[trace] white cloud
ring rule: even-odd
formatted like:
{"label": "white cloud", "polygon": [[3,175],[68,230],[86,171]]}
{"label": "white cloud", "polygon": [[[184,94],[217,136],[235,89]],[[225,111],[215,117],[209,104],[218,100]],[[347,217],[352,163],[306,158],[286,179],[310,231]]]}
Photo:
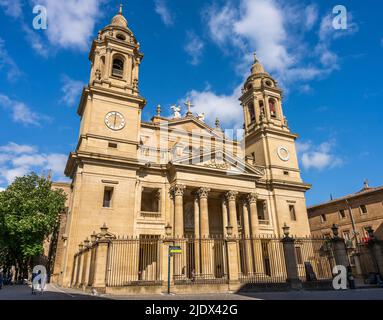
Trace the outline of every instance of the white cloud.
{"label": "white cloud", "polygon": [[1,187],[0,188],[0,192],[6,191],[5,190],[5,188]]}
{"label": "white cloud", "polygon": [[316,5],[312,4],[310,5],[309,5],[304,9],[305,15],[304,15],[306,19],[305,20],[305,25],[308,30],[311,30],[317,21],[318,19],[318,9]]}
{"label": "white cloud", "polygon": [[62,86],[61,91],[63,95],[59,102],[61,102],[69,106],[73,106],[77,101],[77,99],[81,93],[82,90],[85,84],[81,81],[74,80],[63,74],[62,78],[61,83],[62,81]]}
{"label": "white cloud", "polygon": [[190,55],[191,58],[190,63],[193,65],[198,65],[200,62],[203,53],[204,45],[203,41],[193,32],[189,31],[188,33],[187,31],[187,42],[184,48],[186,52]]}
{"label": "white cloud", "polygon": [[14,18],[17,18],[21,16],[22,14],[22,5],[20,0],[0,0],[0,7],[4,9],[5,14]]}
{"label": "white cloud", "polygon": [[165,0],[155,0],[155,11],[160,17],[162,21],[166,26],[170,26],[174,24],[173,18],[171,13],[167,5]]}
{"label": "white cloud", "polygon": [[61,1],[53,0],[33,0],[35,4],[46,6],[48,18],[48,26],[46,32],[49,43],[55,47],[64,48],[69,48],[83,50],[89,49],[91,37],[94,35],[94,28],[97,20],[102,12],[101,5],[106,0],[88,0],[84,1],[72,0]]}
{"label": "white cloud", "polygon": [[20,145],[10,141],[7,145],[0,146],[0,183],[4,183],[11,184],[16,177],[25,175],[33,171],[37,173],[46,172],[51,170],[54,178],[60,179],[64,179],[63,174],[67,159],[67,156],[63,154],[51,153],[39,153],[38,148],[30,145]]}
{"label": "white cloud", "polygon": [[243,115],[242,108],[238,102],[238,98],[240,94],[240,87],[236,88],[230,95],[220,95],[214,92],[209,87],[202,91],[192,90],[186,94],[186,98],[190,99],[193,102],[194,106],[192,111],[196,113],[205,113],[206,122],[212,126],[217,118],[219,118],[224,128],[242,128],[243,120]]}
{"label": "white cloud", "polygon": [[44,119],[49,120],[50,118],[46,116],[37,113],[33,111],[26,105],[22,102],[17,101],[13,100],[6,95],[0,94],[0,107],[11,112],[12,118],[14,122],[21,123],[24,125],[40,125],[40,121]]}
{"label": "white cloud", "polygon": [[[235,53],[242,58],[243,63],[239,70],[242,75],[248,74],[253,51],[256,50],[259,58],[267,70],[285,86],[295,82],[306,81],[323,77],[327,75],[338,68],[338,56],[330,50],[331,41],[344,35],[356,32],[357,28],[350,18],[349,30],[343,34],[332,28],[330,16],[326,16],[321,21],[318,27],[319,31],[315,28],[319,19],[317,6],[313,5],[305,6],[295,0],[283,2],[275,0],[241,0],[239,5],[234,6],[231,1],[227,0],[225,5],[221,7],[214,5],[207,8],[204,13],[204,17],[208,26],[210,36],[226,53],[231,54]],[[317,42],[309,41],[305,38],[310,34],[310,39],[317,36]]]}
{"label": "white cloud", "polygon": [[27,145],[20,145],[13,142],[9,142],[7,145],[1,146],[0,147],[0,152],[2,152],[14,154],[25,154],[34,153],[38,150],[37,149],[35,146]]}
{"label": "white cloud", "polygon": [[10,81],[16,81],[21,75],[22,74],[19,68],[15,62],[8,53],[5,47],[5,43],[3,39],[0,38],[0,72],[2,69],[6,69],[7,79]]}
{"label": "white cloud", "polygon": [[341,166],[344,162],[340,157],[334,154],[333,150],[335,146],[335,141],[327,141],[329,142],[324,142],[317,146],[311,143],[312,142],[297,143],[297,150],[301,161],[303,166],[306,170],[313,169],[322,170],[328,168],[332,168],[336,167]]}

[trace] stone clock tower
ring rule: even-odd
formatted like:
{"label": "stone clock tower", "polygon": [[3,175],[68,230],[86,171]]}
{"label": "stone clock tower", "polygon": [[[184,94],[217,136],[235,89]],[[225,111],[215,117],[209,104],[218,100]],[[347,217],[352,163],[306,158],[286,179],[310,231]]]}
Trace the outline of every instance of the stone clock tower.
{"label": "stone clock tower", "polygon": [[[89,86],[84,89],[78,111],[81,120],[80,135],[78,147],[78,151],[97,152],[119,154],[123,153],[127,157],[135,158],[139,137],[139,132],[141,124],[141,111],[145,104],[145,99],[140,96],[138,82],[140,65],[143,55],[140,51],[140,46],[132,32],[128,27],[127,21],[122,14],[122,5],[119,12],[112,20],[111,23],[99,32],[97,39],[93,42],[89,56],[91,63],[91,70]],[[129,126],[129,130],[123,129]]]}
{"label": "stone clock tower", "polygon": [[254,62],[251,69],[251,73],[245,82],[240,99],[244,114],[245,142],[245,154],[248,163],[265,168],[265,176],[262,182],[258,183],[259,187],[263,182],[272,200],[271,203],[277,216],[276,220],[289,223],[293,234],[307,228],[307,213],[305,199],[305,192],[310,189],[310,185],[303,183],[300,173],[295,142],[298,136],[290,131],[286,118],[283,113],[282,102],[282,90],[278,87],[278,83],[266,72],[254,53]]}

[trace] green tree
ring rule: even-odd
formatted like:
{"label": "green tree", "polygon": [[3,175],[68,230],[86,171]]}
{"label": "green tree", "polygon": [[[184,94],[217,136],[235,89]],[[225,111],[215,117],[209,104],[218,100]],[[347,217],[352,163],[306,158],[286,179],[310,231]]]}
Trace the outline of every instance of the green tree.
{"label": "green tree", "polygon": [[66,196],[62,190],[52,190],[52,184],[50,180],[32,173],[22,177],[17,177],[13,183],[4,191],[0,193],[0,248],[2,248],[0,255],[0,263],[6,266],[10,263],[15,264],[17,276],[26,277],[27,273],[33,258],[43,253],[43,242],[54,230],[59,222],[59,213],[64,209],[65,205]]}

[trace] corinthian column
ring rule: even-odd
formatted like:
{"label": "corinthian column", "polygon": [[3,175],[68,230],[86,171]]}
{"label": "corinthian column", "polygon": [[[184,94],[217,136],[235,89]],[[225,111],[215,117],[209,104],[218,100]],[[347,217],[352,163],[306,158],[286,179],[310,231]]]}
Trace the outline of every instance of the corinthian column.
{"label": "corinthian column", "polygon": [[185,187],[186,186],[180,185],[174,185],[172,188],[173,195],[174,199],[174,236],[178,237],[182,237],[184,234],[184,229],[183,208],[183,195]]}
{"label": "corinthian column", "polygon": [[250,214],[251,234],[253,238],[258,232],[258,228],[259,226],[258,222],[257,203],[257,196],[255,193],[251,193],[247,195],[247,200],[249,204],[250,210]]}
{"label": "corinthian column", "polygon": [[238,225],[237,221],[236,202],[236,197],[238,193],[239,192],[233,191],[229,191],[225,193],[228,204],[229,210],[229,222],[232,227],[233,227],[233,231],[232,235],[235,237],[239,236],[238,235]]}
{"label": "corinthian column", "polygon": [[208,206],[208,194],[210,190],[211,189],[205,188],[200,188],[197,192],[200,202],[200,209],[201,215],[200,219],[201,231],[201,236],[204,237],[209,236],[209,227]]}

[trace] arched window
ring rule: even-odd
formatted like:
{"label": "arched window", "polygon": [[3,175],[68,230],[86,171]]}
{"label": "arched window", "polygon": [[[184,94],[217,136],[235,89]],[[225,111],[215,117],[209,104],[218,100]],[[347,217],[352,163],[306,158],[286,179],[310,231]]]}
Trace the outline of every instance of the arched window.
{"label": "arched window", "polygon": [[277,115],[276,110],[276,101],[273,99],[269,99],[269,105],[270,113],[271,117],[276,118]]}
{"label": "arched window", "polygon": [[265,116],[264,103],[261,99],[259,102],[260,114],[263,116]]}
{"label": "arched window", "polygon": [[253,121],[255,120],[255,115],[254,104],[252,103],[251,102],[248,106],[249,116],[250,114],[250,120]]}
{"label": "arched window", "polygon": [[115,58],[113,61],[112,74],[113,76],[122,77],[123,75],[124,63],[122,59],[120,58]]}
{"label": "arched window", "polygon": [[126,40],[126,37],[122,34],[117,34],[116,37],[118,39],[124,41]]}

